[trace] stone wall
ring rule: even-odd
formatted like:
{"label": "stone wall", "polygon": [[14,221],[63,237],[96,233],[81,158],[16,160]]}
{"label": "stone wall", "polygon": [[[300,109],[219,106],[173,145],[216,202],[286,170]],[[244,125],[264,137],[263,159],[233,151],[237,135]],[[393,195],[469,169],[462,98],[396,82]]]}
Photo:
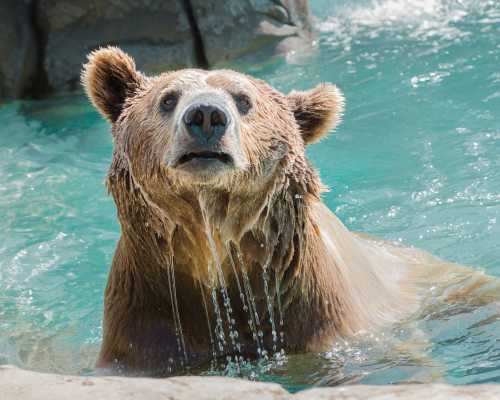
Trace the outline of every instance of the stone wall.
{"label": "stone wall", "polygon": [[21,0],[1,0],[0,5],[0,21],[1,26],[0,33],[0,98],[5,97],[20,97],[30,90],[36,77],[37,63],[37,51],[35,30],[31,21],[31,10],[30,5],[27,1]]}
{"label": "stone wall", "polygon": [[79,88],[79,74],[87,53],[103,45],[118,45],[135,57],[139,68],[149,73],[155,73],[170,69],[195,66],[208,68],[264,48],[274,53],[281,50],[283,43],[291,39],[306,41],[310,38],[310,19],[307,0],[92,0],[1,0],[0,8],[0,96],[13,98],[44,95],[53,92],[74,90]]}
{"label": "stone wall", "polygon": [[154,400],[158,399],[181,400],[336,400],[418,400],[426,399],[439,400],[480,400],[500,400],[500,385],[451,386],[442,384],[369,386],[363,385],[342,386],[333,388],[322,388],[307,390],[291,395],[278,384],[256,382],[220,377],[179,377],[164,379],[109,377],[80,377],[38,373],[0,365],[0,399],[5,400],[94,400],[98,399],[115,400],[131,399],[140,400]]}

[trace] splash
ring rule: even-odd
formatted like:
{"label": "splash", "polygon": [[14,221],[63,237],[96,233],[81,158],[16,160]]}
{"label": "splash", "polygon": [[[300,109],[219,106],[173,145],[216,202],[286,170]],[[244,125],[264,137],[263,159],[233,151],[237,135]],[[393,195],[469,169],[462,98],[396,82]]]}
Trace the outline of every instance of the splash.
{"label": "splash", "polygon": [[468,25],[461,23],[467,21],[468,17],[481,14],[486,16],[484,23],[498,20],[500,13],[499,1],[455,0],[374,0],[365,5],[348,5],[339,7],[328,15],[333,15],[318,25],[321,32],[334,32],[334,40],[348,44],[361,36],[367,36],[372,39],[378,36],[383,32],[398,34],[404,31],[409,31],[409,37],[418,40],[428,40],[434,38],[449,40],[459,39],[470,34]]}

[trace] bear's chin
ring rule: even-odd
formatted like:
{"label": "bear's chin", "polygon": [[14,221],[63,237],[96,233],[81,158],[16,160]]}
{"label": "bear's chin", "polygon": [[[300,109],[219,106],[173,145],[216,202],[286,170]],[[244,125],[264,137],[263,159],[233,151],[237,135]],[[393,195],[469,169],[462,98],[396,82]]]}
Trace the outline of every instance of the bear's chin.
{"label": "bear's chin", "polygon": [[211,159],[195,158],[179,165],[174,168],[180,180],[191,183],[195,183],[201,185],[209,184],[211,185],[217,182],[225,181],[225,178],[230,179],[230,177],[236,169],[232,162],[226,162],[216,159]]}

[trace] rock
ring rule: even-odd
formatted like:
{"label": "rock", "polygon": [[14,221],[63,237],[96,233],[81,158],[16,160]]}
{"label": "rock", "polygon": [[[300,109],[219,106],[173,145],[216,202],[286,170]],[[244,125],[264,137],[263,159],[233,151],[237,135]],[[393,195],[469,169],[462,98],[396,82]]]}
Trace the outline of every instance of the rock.
{"label": "rock", "polygon": [[144,400],[166,399],[173,400],[186,400],[190,399],[205,400],[319,400],[419,400],[423,399],[444,400],[469,400],[474,399],[495,400],[500,398],[500,385],[487,385],[453,386],[441,384],[417,385],[396,385],[376,386],[358,385],[311,389],[292,395],[277,384],[247,381],[238,379],[218,377],[179,377],[164,379],[113,377],[88,377],[46,374],[23,370],[10,366],[0,366],[0,391],[2,400],[65,400],[69,399],[82,400],[94,400],[98,399],[115,400],[129,399]]}
{"label": "rock", "polygon": [[190,0],[191,10],[202,42],[204,54],[208,64],[212,66],[244,55],[263,47],[277,49],[284,40],[292,38],[296,39],[309,40],[310,36],[310,18],[307,0],[234,0],[227,2],[216,0]]}
{"label": "rock", "polygon": [[378,386],[358,385],[347,386],[332,388],[312,389],[301,392],[291,398],[291,400],[399,400],[420,400],[424,399],[435,400],[473,400],[475,399],[488,400],[500,399],[500,385],[486,385],[460,386],[454,386],[442,384],[414,384],[412,385],[382,385]]}
{"label": "rock", "polygon": [[51,92],[79,90],[79,74],[89,52],[103,45],[118,45],[135,57],[139,69],[152,74],[167,70],[194,66],[209,67],[253,53],[262,48],[274,53],[296,48],[304,49],[303,44],[308,43],[311,35],[310,17],[307,0],[93,0],[1,0],[0,5],[0,19],[2,26],[0,33],[0,97],[21,97],[27,95],[39,96]]}
{"label": "rock", "polygon": [[180,377],[164,379],[112,377],[78,377],[37,373],[6,366],[0,366],[0,391],[2,400],[66,400],[70,399],[79,400],[95,400],[99,399],[114,400],[132,399],[141,400],[167,399],[171,400],[184,399],[208,400],[209,399],[240,400],[244,399],[255,400],[288,399],[288,393],[277,384],[260,383],[219,377]]}
{"label": "rock", "polygon": [[134,56],[140,69],[153,74],[169,68],[180,68],[197,64],[190,24],[181,0],[38,0],[37,11],[37,22],[43,37],[44,47],[43,65],[46,73],[49,88],[56,91],[79,89],[79,76],[82,64],[90,51],[104,45],[118,45]]}
{"label": "rock", "polygon": [[24,0],[2,0],[0,3],[0,22],[1,26],[0,33],[0,98],[5,97],[12,97],[16,98],[24,95],[33,83],[35,78],[37,65],[37,50],[33,27],[30,23],[30,4]]}

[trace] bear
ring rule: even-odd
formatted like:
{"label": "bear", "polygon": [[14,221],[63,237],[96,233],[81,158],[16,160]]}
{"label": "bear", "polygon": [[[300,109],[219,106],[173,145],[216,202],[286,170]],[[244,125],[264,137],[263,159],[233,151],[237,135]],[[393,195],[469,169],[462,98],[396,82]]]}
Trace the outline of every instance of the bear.
{"label": "bear", "polygon": [[309,90],[283,94],[263,81],[232,70],[183,69],[149,77],[137,70],[133,58],[114,46],[92,51],[82,71],[82,84],[92,104],[110,122],[114,147],[106,184],[116,206],[121,232],[113,259],[104,298],[103,338],[97,366],[129,374],[165,376],[220,359],[240,360],[277,354],[326,350],[333,340],[394,323],[417,314],[430,294],[430,286],[444,288],[449,280],[464,282],[453,292],[434,290],[432,294],[445,300],[467,296],[490,282],[487,276],[441,260],[422,251],[350,232],[320,199],[326,189],[305,153],[306,147],[322,139],[340,123],[344,108],[343,93],[333,84],[323,83]]}

